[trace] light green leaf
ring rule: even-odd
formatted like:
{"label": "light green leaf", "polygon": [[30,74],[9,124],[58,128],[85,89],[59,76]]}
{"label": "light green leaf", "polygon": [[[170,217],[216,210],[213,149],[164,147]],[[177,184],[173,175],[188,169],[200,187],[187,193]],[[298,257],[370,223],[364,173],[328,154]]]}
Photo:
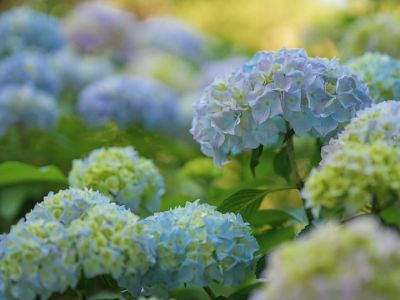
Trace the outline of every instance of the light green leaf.
{"label": "light green leaf", "polygon": [[65,184],[67,183],[67,179],[57,167],[53,166],[36,167],[36,166],[14,161],[8,161],[0,164],[0,186],[25,183],[32,182],[47,182]]}

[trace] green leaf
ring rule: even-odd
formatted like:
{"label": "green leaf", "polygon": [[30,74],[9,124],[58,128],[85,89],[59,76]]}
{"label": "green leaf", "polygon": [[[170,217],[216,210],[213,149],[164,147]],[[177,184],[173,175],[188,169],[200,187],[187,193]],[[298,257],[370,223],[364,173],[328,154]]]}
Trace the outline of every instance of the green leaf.
{"label": "green leaf", "polygon": [[268,253],[273,249],[280,244],[285,241],[294,239],[295,235],[295,230],[293,226],[288,226],[290,227],[279,228],[268,230],[260,234],[255,235],[256,238],[260,246],[260,252],[264,254]]}
{"label": "green leaf", "polygon": [[13,161],[8,161],[0,164],[0,186],[25,183],[30,182],[47,182],[67,184],[67,179],[58,168],[54,166],[50,166],[38,167],[19,162]]}
{"label": "green leaf", "polygon": [[237,213],[241,214],[244,220],[249,220],[255,211],[257,211],[262,201],[269,191],[267,190],[249,189],[241,190],[225,199],[222,203],[218,208],[218,210],[224,213],[229,212]]}
{"label": "green leaf", "polygon": [[90,300],[103,300],[120,299],[124,299],[121,294],[117,292],[104,290],[105,291],[99,291],[91,295],[89,295],[87,299]]}
{"label": "green leaf", "polygon": [[258,260],[256,264],[255,272],[256,278],[261,278],[265,269],[266,269],[267,265],[267,257],[264,253]]}
{"label": "green leaf", "polygon": [[262,154],[263,150],[263,145],[261,145],[257,148],[252,150],[251,155],[250,164],[250,168],[253,175],[255,178],[255,170],[258,165],[259,165],[260,161],[259,159]]}
{"label": "green leaf", "polygon": [[260,210],[255,212],[253,216],[249,219],[249,223],[253,226],[252,227],[258,228],[256,227],[261,227],[267,224],[272,226],[273,227],[281,226],[282,225],[286,222],[292,220],[296,220],[294,221],[299,222],[299,220],[294,216],[285,211],[276,209],[269,209],[267,210]]}
{"label": "green leaf", "polygon": [[244,189],[239,191],[232,195],[227,198],[219,205],[218,210],[224,213],[229,212],[238,213],[247,221],[251,219],[251,218],[258,209],[262,201],[267,194],[274,192],[282,191],[286,190],[293,189],[292,187],[281,187],[274,189]]}
{"label": "green leaf", "polygon": [[273,167],[276,174],[282,177],[289,183],[291,182],[292,166],[291,168],[290,160],[286,143],[275,156],[273,160]]}
{"label": "green leaf", "polygon": [[249,299],[250,294],[256,289],[263,285],[265,283],[264,280],[256,279],[254,280],[253,280],[247,284],[241,287],[234,293],[227,298],[227,299],[234,300],[245,300]]}

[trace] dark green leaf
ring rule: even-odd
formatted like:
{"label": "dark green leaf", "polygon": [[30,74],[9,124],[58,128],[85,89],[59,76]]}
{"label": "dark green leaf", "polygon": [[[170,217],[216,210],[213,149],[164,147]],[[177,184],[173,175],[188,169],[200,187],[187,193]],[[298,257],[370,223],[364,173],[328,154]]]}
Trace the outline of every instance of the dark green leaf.
{"label": "dark green leaf", "polygon": [[252,150],[250,162],[250,168],[253,175],[255,178],[255,170],[258,165],[259,165],[260,161],[259,159],[262,154],[263,150],[263,145],[261,145],[257,148]]}
{"label": "dark green leaf", "polygon": [[91,295],[89,295],[87,299],[90,300],[103,300],[120,299],[124,299],[120,293],[112,291],[99,291]]}
{"label": "dark green leaf", "polygon": [[222,203],[218,208],[218,210],[224,213],[229,212],[240,213],[245,220],[251,219],[250,218],[256,210],[257,211],[264,197],[268,194],[269,190],[247,189],[241,190],[225,199]]}
{"label": "dark green leaf", "polygon": [[25,183],[30,182],[53,182],[66,184],[67,180],[66,178],[57,167],[53,166],[38,167],[14,161],[11,161],[0,164],[0,186],[15,184]]}
{"label": "dark green leaf", "polygon": [[264,253],[258,260],[256,264],[256,278],[261,278],[263,273],[266,268],[267,264],[267,257]]}
{"label": "dark green leaf", "polygon": [[234,293],[228,297],[228,299],[233,300],[245,300],[249,299],[250,294],[256,289],[260,287],[264,282],[265,281],[257,279],[241,287]]}
{"label": "dark green leaf", "polygon": [[268,253],[274,248],[283,242],[287,240],[292,240],[295,236],[295,231],[293,226],[288,227],[280,228],[268,230],[262,233],[255,236],[260,246],[260,251],[264,254]]}
{"label": "dark green leaf", "polygon": [[288,221],[293,220],[297,221],[298,223],[298,219],[293,216],[285,211],[276,209],[269,209],[267,210],[260,210],[254,213],[254,215],[249,219],[249,223],[254,227],[261,227],[267,224],[276,227],[281,225]]}
{"label": "dark green leaf", "polygon": [[292,170],[291,166],[288,152],[286,144],[285,144],[275,156],[273,160],[273,164],[274,170],[276,174],[282,177],[289,183],[291,182],[291,176]]}
{"label": "dark green leaf", "polygon": [[241,190],[230,196],[223,201],[218,208],[218,210],[224,213],[229,212],[237,213],[241,214],[244,220],[248,221],[254,214],[258,209],[262,201],[266,195],[272,192],[276,192],[281,191],[292,189],[291,187],[284,187],[286,188],[266,189],[247,189]]}

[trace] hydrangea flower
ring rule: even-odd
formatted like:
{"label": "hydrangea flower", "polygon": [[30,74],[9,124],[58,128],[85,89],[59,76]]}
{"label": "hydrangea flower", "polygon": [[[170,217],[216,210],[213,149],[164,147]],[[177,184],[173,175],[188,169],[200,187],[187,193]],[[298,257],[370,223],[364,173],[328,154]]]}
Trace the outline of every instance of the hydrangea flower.
{"label": "hydrangea flower", "polygon": [[150,77],[159,81],[179,93],[193,91],[197,85],[197,71],[191,63],[181,57],[169,53],[164,51],[156,50],[151,50],[144,48],[142,51],[136,54],[129,67],[129,71],[139,76]]}
{"label": "hydrangea flower", "polygon": [[22,52],[10,56],[1,61],[0,62],[0,87],[7,85],[17,85],[30,84],[34,86],[38,89],[55,96],[59,90],[59,81],[56,74],[49,63],[43,55],[31,52]]}
{"label": "hydrangea flower", "polygon": [[47,130],[53,128],[56,124],[58,118],[58,114],[56,100],[51,96],[29,85],[22,86],[6,86],[0,89],[0,136],[6,133],[9,128],[13,126],[20,127],[26,129],[34,129]]}
{"label": "hydrangea flower", "polygon": [[210,61],[204,64],[201,69],[200,74],[200,87],[204,88],[211,84],[215,78],[223,76],[228,73],[236,69],[244,64],[248,60],[244,57],[238,56],[231,56],[233,57],[228,57],[220,60]]}
{"label": "hydrangea flower", "polygon": [[84,3],[77,6],[66,19],[65,30],[70,41],[76,48],[85,53],[98,54],[106,55],[117,62],[122,63],[128,61],[132,56],[135,45],[134,30],[136,24],[134,15],[129,12],[124,11],[112,6],[100,3]]}
{"label": "hydrangea flower", "polygon": [[34,209],[26,216],[27,220],[44,220],[54,222],[58,222],[63,225],[68,226],[75,220],[79,219],[84,214],[91,208],[98,205],[110,203],[110,199],[96,191],[88,190],[82,190],[75,188],[68,188],[70,189],[62,190],[56,193],[50,192],[42,201],[35,205]]}
{"label": "hydrangea flower", "polygon": [[66,42],[59,20],[51,16],[33,10],[27,7],[19,7],[7,11],[0,14],[0,36],[2,40],[0,47],[0,54],[3,55],[26,50],[28,49],[36,51],[48,53],[57,51],[64,47]]}
{"label": "hydrangea flower", "polygon": [[400,22],[396,16],[391,14],[376,14],[363,17],[356,21],[347,28],[341,42],[340,42],[339,47],[343,56],[349,58],[362,55],[366,52],[379,52],[384,53],[396,58],[400,58],[400,51],[397,46],[400,42]]}
{"label": "hydrangea flower", "polygon": [[86,211],[85,215],[71,223],[69,230],[72,239],[75,241],[80,265],[82,266],[85,278],[92,278],[99,275],[111,275],[121,286],[125,287],[134,295],[140,294],[141,288],[141,279],[143,275],[155,262],[155,245],[153,240],[143,234],[143,228],[141,224],[138,224],[138,217],[123,207],[113,203],[94,205]]}
{"label": "hydrangea flower", "polygon": [[137,31],[138,37],[138,42],[142,47],[160,49],[185,58],[195,63],[200,63],[204,61],[207,55],[206,44],[206,38],[198,31],[185,22],[169,17],[153,17],[146,20]]}
{"label": "hydrangea flower", "polygon": [[319,226],[308,235],[291,243],[286,243],[269,256],[268,267],[265,274],[268,284],[254,296],[250,300],[317,300],[321,299],[328,300],[346,299],[357,300],[396,300],[400,292],[398,281],[400,274],[400,240],[397,234],[386,228],[382,228],[376,220],[371,218],[361,217],[341,227],[334,223],[330,223]]}
{"label": "hydrangea flower", "polygon": [[378,142],[384,142],[392,146],[399,148],[400,146],[400,125],[399,121],[400,115],[400,103],[393,101],[385,101],[360,111],[357,114],[339,135],[336,139],[331,139],[328,144],[322,148],[322,157],[323,159],[321,163],[323,165],[326,157],[332,152],[345,146],[350,143],[355,143],[370,144]]}
{"label": "hydrangea flower", "polygon": [[16,225],[12,227],[10,233],[4,235],[0,237],[0,272],[2,276],[0,284],[0,296],[4,295],[5,299],[15,299],[33,300],[40,297],[40,299],[47,299],[54,293],[62,293],[69,287],[75,287],[79,278],[79,269],[77,261],[75,248],[66,228],[57,222],[38,219],[33,221],[21,221]]}
{"label": "hydrangea flower", "polygon": [[200,287],[208,286],[211,282],[218,282],[227,286],[240,284],[245,276],[252,268],[254,253],[259,249],[255,238],[251,236],[250,228],[247,223],[244,223],[240,215],[228,214],[223,214],[215,210],[215,207],[197,202],[187,203],[185,207],[181,207],[168,211],[155,214],[141,221],[146,234],[155,238],[157,245],[157,264],[144,276],[144,292],[153,295],[177,288],[185,284],[189,284]]}
{"label": "hydrangea flower", "polygon": [[399,99],[400,95],[400,63],[398,60],[394,59],[387,55],[378,53],[366,53],[366,54],[348,61],[347,66],[364,80],[368,85],[370,94],[376,102],[393,99]]}
{"label": "hydrangea flower", "polygon": [[129,208],[137,213],[144,214],[155,211],[159,208],[161,196],[164,194],[164,186],[163,179],[152,161],[139,157],[133,147],[112,147],[108,148],[97,149],[91,152],[88,157],[81,160],[74,160],[72,168],[69,174],[69,182],[70,186],[80,188],[89,188],[97,190],[110,197],[116,202]]}
{"label": "hydrangea flower", "polygon": [[114,121],[121,127],[125,127],[138,124],[148,129],[152,129],[169,130],[176,129],[174,125],[179,124],[181,118],[176,95],[167,87],[153,80],[144,78],[125,76],[111,76],[91,84],[82,90],[79,96],[78,106],[78,110],[83,119],[91,126],[102,126],[109,122]]}
{"label": "hydrangea flower", "polygon": [[99,80],[112,74],[114,70],[112,63],[104,57],[99,57],[79,54],[70,49],[58,53],[51,57],[51,63],[61,81],[61,86],[64,91],[69,91],[78,92],[85,86],[95,81]]}
{"label": "hydrangea flower", "polygon": [[317,138],[326,139],[334,135],[354,116],[356,111],[370,105],[372,101],[367,92],[367,88],[361,80],[346,68],[340,66],[336,60],[332,60],[308,57],[305,51],[301,49],[283,49],[276,52],[259,52],[247,63],[240,68],[222,78],[218,78],[203,92],[202,97],[194,104],[194,117],[191,131],[195,140],[199,142],[203,153],[214,158],[215,163],[219,165],[227,161],[229,153],[235,154],[247,149],[253,149],[261,145],[270,145],[276,143],[280,135],[289,130],[284,122],[299,135],[309,134]]}
{"label": "hydrangea flower", "polygon": [[342,211],[349,215],[356,213],[369,204],[373,206],[383,207],[389,203],[400,199],[400,149],[393,147],[381,142],[377,142],[372,144],[367,144],[349,143],[347,146],[330,153],[325,159],[323,166],[313,170],[305,184],[302,194],[306,201],[307,206],[312,208],[313,212],[317,215],[321,208],[325,208]]}

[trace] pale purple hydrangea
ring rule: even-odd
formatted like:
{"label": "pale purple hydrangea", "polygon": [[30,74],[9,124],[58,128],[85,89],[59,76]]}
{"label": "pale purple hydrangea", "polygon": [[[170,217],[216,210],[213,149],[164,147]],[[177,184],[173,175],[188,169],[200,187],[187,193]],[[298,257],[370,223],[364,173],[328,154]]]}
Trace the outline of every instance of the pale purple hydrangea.
{"label": "pale purple hydrangea", "polygon": [[37,89],[30,85],[25,85],[23,86],[7,86],[0,89],[0,136],[6,133],[9,128],[14,126],[23,129],[33,129],[48,130],[54,127],[57,123],[58,115],[57,102],[52,96]]}
{"label": "pale purple hydrangea", "polygon": [[276,143],[280,136],[292,129],[298,135],[311,135],[316,138],[325,139],[335,135],[355,114],[358,110],[369,106],[372,102],[365,84],[354,74],[334,60],[308,57],[304,49],[282,49],[276,52],[259,51],[248,63],[222,78],[217,78],[211,85],[206,88],[201,97],[194,105],[194,117],[191,131],[195,140],[199,142],[203,153],[214,158],[215,163],[219,165],[227,161],[229,153],[235,154],[247,149],[254,149],[260,145],[270,145]]}
{"label": "pale purple hydrangea", "polygon": [[112,121],[116,122],[120,127],[127,127],[135,125],[140,125],[147,129],[156,129],[167,130],[180,123],[180,111],[175,94],[167,87],[153,80],[149,79],[131,76],[111,76],[91,84],[81,91],[79,98],[78,110],[83,119],[91,126],[102,126]]}
{"label": "pale purple hydrangea", "polygon": [[160,49],[185,58],[195,63],[201,63],[207,58],[206,40],[205,36],[200,32],[185,22],[169,17],[154,17],[149,19],[145,20],[137,32],[138,36],[138,40],[141,46],[151,48]]}
{"label": "pale purple hydrangea", "polygon": [[44,55],[33,52],[19,52],[0,61],[0,87],[8,85],[23,85],[28,84],[32,85],[38,89],[55,96],[58,94],[60,86],[59,78],[52,68],[49,62]]}
{"label": "pale purple hydrangea", "polygon": [[134,29],[136,25],[135,16],[129,12],[124,11],[112,6],[100,3],[84,3],[77,6],[67,18],[65,24],[65,30],[70,41],[76,48],[86,53],[97,54],[103,54],[108,56],[117,62],[126,62],[132,57],[135,45]]}
{"label": "pale purple hydrangea", "polygon": [[52,56],[50,60],[51,65],[58,76],[60,78],[62,90],[68,92],[78,92],[85,86],[95,81],[111,75],[114,71],[114,66],[107,58],[90,55],[83,55],[68,48],[67,50],[59,52]]}

